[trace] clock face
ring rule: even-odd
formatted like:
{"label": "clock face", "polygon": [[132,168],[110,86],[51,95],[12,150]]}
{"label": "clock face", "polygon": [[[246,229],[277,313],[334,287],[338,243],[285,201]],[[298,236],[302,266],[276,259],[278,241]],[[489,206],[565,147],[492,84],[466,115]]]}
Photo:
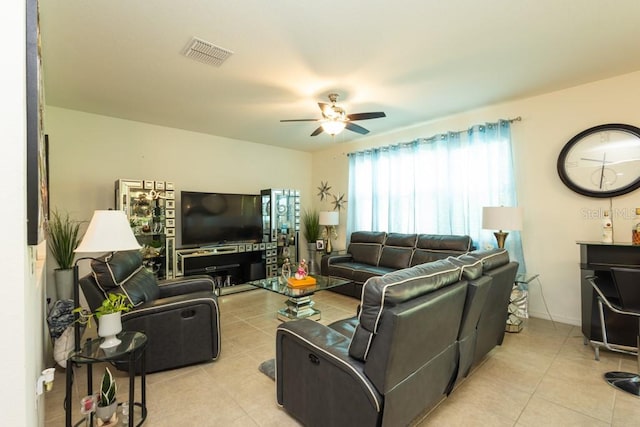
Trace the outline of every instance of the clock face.
{"label": "clock face", "polygon": [[562,181],[571,189],[580,194],[593,197],[612,197],[628,193],[640,187],[640,128],[622,124],[606,124],[587,129],[574,137],[566,144],[559,156],[557,165],[558,173]]}

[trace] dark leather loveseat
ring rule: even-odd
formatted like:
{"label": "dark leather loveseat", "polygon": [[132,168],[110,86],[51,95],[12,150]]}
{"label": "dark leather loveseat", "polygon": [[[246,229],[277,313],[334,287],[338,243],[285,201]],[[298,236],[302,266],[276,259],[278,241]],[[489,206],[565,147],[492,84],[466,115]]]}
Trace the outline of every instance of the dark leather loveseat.
{"label": "dark leather loveseat", "polygon": [[441,259],[466,253],[473,249],[472,239],[468,236],[450,235],[412,234],[392,233],[373,231],[358,231],[351,234],[347,254],[341,255],[328,255],[323,257],[321,263],[321,275],[340,277],[351,281],[351,283],[332,289],[333,291],[358,298],[360,298],[362,286],[370,277],[379,276],[397,270]]}
{"label": "dark leather loveseat", "polygon": [[307,319],[284,323],[278,327],[276,339],[276,373],[277,401],[291,415],[307,426],[401,426],[410,424],[431,409],[452,391],[457,382],[495,346],[502,343],[510,293],[518,266],[517,262],[510,262],[508,253],[503,249],[470,252],[472,253],[419,265],[370,278],[364,283],[359,316],[325,325]]}
{"label": "dark leather loveseat", "polygon": [[[131,310],[122,314],[123,331],[137,331],[145,333],[147,337],[146,362],[146,372],[154,372],[217,359],[221,348],[219,308],[212,278],[208,276],[191,276],[180,279],[157,282],[154,276],[142,266],[142,256],[140,251],[123,251],[91,262],[92,273],[80,279],[81,288],[92,312],[98,308],[108,293],[125,293],[134,306]],[[126,369],[126,365],[116,364],[117,369]]]}

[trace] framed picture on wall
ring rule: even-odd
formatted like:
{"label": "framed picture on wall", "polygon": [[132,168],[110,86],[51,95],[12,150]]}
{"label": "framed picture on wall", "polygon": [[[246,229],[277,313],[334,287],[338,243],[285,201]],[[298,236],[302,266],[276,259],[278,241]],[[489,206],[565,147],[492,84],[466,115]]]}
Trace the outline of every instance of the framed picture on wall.
{"label": "framed picture on wall", "polygon": [[27,245],[35,245],[41,242],[45,237],[45,227],[49,210],[48,193],[48,139],[44,134],[44,87],[41,57],[41,45],[39,28],[38,5],[37,0],[26,0],[26,7],[26,151],[27,239]]}

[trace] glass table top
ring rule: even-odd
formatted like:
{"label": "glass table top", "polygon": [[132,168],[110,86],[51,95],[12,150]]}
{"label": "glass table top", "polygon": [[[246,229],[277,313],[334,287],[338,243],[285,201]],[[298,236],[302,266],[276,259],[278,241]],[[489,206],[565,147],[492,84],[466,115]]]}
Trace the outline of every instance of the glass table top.
{"label": "glass table top", "polygon": [[290,297],[301,297],[312,294],[315,292],[332,288],[350,283],[350,281],[341,278],[317,275],[310,276],[316,279],[316,284],[311,286],[299,287],[293,287],[288,284],[286,279],[281,276],[263,279],[247,282],[247,284],[281,294]]}
{"label": "glass table top", "polygon": [[70,353],[69,359],[75,362],[82,363],[100,361],[108,361],[125,357],[131,353],[145,346],[147,342],[147,337],[144,333],[132,331],[126,331],[116,335],[122,342],[116,346],[108,348],[99,348],[103,339],[93,339],[86,342],[79,351]]}

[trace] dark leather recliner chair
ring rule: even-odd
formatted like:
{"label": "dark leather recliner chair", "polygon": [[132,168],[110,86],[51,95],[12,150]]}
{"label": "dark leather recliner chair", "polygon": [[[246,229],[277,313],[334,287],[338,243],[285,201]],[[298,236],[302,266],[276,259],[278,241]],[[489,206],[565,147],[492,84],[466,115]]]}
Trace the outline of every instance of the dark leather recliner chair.
{"label": "dark leather recliner chair", "polygon": [[98,308],[108,293],[122,293],[127,295],[134,306],[131,310],[122,314],[123,331],[138,331],[147,334],[146,372],[155,372],[218,359],[220,351],[220,332],[219,309],[213,281],[210,276],[191,276],[180,279],[157,282],[155,276],[142,266],[142,254],[138,251],[123,251],[92,261],[92,273],[79,280],[81,288],[92,312]]}
{"label": "dark leather recliner chair", "polygon": [[479,252],[418,265],[368,279],[363,287],[360,312],[357,318],[351,318],[324,325],[307,319],[283,323],[278,327],[276,338],[276,400],[286,411],[306,426],[394,426],[407,425],[432,408],[452,391],[454,387],[489,350],[502,343],[507,315],[508,299],[501,298],[505,288],[511,289],[518,266],[504,249]]}

